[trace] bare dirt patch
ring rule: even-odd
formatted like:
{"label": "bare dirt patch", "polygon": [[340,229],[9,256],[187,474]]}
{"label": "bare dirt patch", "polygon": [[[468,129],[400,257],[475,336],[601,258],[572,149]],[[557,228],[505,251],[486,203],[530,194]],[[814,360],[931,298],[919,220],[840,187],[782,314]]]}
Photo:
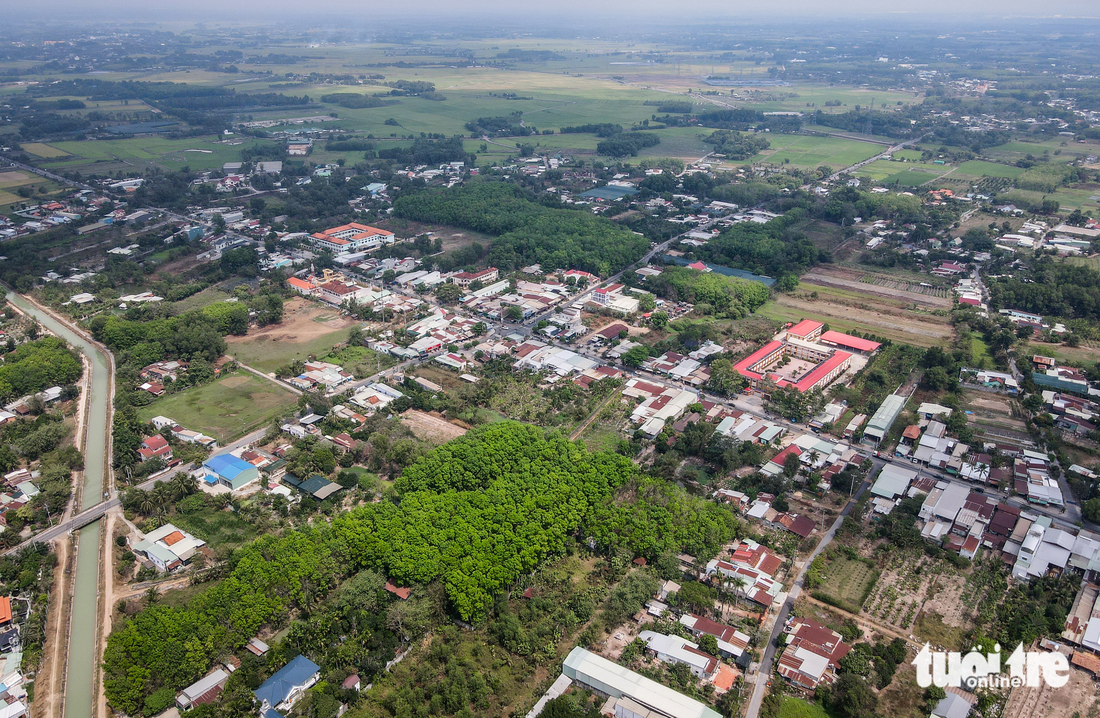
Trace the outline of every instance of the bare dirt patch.
{"label": "bare dirt patch", "polygon": [[1071,666],[1068,683],[1063,687],[1056,689],[1049,687],[1043,681],[1039,687],[1023,687],[1012,689],[1003,714],[1004,718],[1068,718],[1073,715],[1094,716],[1100,708],[1100,682],[1095,681],[1086,671]]}
{"label": "bare dirt patch", "polygon": [[18,183],[30,178],[28,175],[24,173],[16,171],[8,171],[4,172],[0,172],[0,187],[8,183]]}
{"label": "bare dirt patch", "polygon": [[858,272],[838,267],[822,266],[814,269],[802,277],[801,282],[841,288],[864,294],[940,309],[950,309],[951,300],[942,289],[931,287],[917,287],[918,291],[913,291],[912,285],[907,282],[899,282],[890,278]]}
{"label": "bare dirt patch", "polygon": [[[952,337],[952,329],[946,319],[932,316],[924,317],[885,303],[874,305],[875,299],[868,297],[868,303],[831,301],[823,299],[816,300],[784,294],[778,294],[775,302],[784,320],[789,321],[791,317],[813,318],[830,324],[832,328],[841,331],[858,329],[899,342],[921,346],[941,345]],[[772,316],[765,308],[764,313],[768,316]]]}
{"label": "bare dirt patch", "polygon": [[409,409],[402,414],[402,419],[410,429],[419,439],[438,443],[444,443],[460,437],[466,433],[467,429],[456,425],[438,416],[413,409]]}
{"label": "bare dirt patch", "polygon": [[337,330],[350,327],[354,322],[340,315],[337,309],[322,306],[302,298],[296,298],[284,304],[284,319],[277,324],[249,331],[245,337],[227,337],[228,343],[241,343],[254,339],[264,339],[304,343]]}

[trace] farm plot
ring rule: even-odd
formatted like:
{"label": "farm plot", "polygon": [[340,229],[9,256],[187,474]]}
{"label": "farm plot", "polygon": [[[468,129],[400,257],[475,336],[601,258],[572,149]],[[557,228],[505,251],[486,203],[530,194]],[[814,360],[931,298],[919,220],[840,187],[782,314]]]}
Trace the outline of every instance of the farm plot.
{"label": "farm plot", "polygon": [[65,151],[43,143],[25,143],[20,146],[23,150],[42,158],[52,159],[67,156],[69,153]]}
{"label": "farm plot", "polygon": [[[884,290],[855,281],[858,290],[802,282],[795,293],[778,294],[756,312],[765,317],[782,321],[790,321],[792,317],[812,319],[829,324],[832,329],[844,332],[859,331],[872,333],[896,342],[924,346],[941,345],[950,340],[953,332],[947,317],[910,309],[915,301],[899,301],[897,297],[889,298]],[[942,302],[946,300],[920,295],[911,295],[926,302]],[[927,311],[939,308],[927,307]]]}
{"label": "farm plot", "polygon": [[819,586],[810,594],[815,598],[853,613],[858,612],[879,576],[871,561],[846,554],[843,550],[830,548],[815,561],[811,571],[816,573],[814,580]]}
{"label": "farm plot", "polygon": [[1009,397],[990,393],[967,390],[964,394],[965,400],[965,408],[968,412],[968,424],[990,437],[1021,441],[1031,444],[1026,425],[1020,417],[1018,404]]}
{"label": "farm plot", "polygon": [[300,298],[296,298],[284,304],[284,321],[261,328],[253,328],[243,337],[227,337],[228,353],[241,362],[265,372],[271,372],[297,359],[301,360],[326,354],[337,344],[346,340],[348,330],[354,322],[340,315],[337,310]]}
{"label": "farm plot", "polygon": [[878,275],[867,274],[860,277],[860,282],[887,289],[891,295],[899,292],[916,294],[947,299],[951,296],[948,289],[923,283],[916,284]]}
{"label": "farm plot", "polygon": [[932,559],[919,550],[893,551],[879,580],[863,604],[863,612],[879,621],[905,631],[911,631],[920,613],[929,612],[942,616],[943,623],[952,626],[972,625],[974,611],[961,600],[966,580],[960,570],[943,561]]}

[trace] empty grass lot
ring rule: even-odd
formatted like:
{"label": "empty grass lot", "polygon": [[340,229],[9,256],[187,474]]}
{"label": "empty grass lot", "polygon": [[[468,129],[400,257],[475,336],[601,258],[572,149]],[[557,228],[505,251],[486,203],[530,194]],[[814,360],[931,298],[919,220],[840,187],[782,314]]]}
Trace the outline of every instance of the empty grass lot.
{"label": "empty grass lot", "polygon": [[778,714],[778,718],[828,718],[828,715],[820,704],[816,703],[811,703],[793,696],[784,696]]}
{"label": "empty grass lot", "polygon": [[767,162],[777,164],[784,164],[784,160],[789,160],[791,165],[802,167],[816,167],[823,165],[838,169],[852,165],[882,152],[884,148],[880,145],[837,137],[823,137],[804,135],[769,134],[767,137],[770,144],[769,149],[745,161],[745,163]]}
{"label": "empty grass lot", "polygon": [[222,446],[238,437],[264,426],[271,420],[295,404],[296,395],[272,382],[241,370],[200,387],[193,388],[165,397],[139,410],[140,419],[147,421],[158,415],[169,417],[184,427],[215,437]]}

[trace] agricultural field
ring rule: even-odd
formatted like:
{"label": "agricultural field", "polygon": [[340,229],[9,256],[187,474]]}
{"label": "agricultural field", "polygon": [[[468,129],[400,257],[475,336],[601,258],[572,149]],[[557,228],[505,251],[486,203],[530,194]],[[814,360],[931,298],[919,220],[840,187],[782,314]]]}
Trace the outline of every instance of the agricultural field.
{"label": "agricultural field", "polygon": [[873,274],[840,267],[819,267],[804,275],[795,292],[774,294],[773,299],[757,310],[757,314],[780,321],[788,321],[794,316],[825,322],[838,331],[868,331],[893,341],[922,346],[942,345],[954,334],[945,313],[950,301],[931,289],[915,286],[921,292],[913,291],[913,283],[905,282],[906,290],[901,289],[902,282],[887,275]]}
{"label": "agricultural field", "polygon": [[139,409],[139,415],[145,422],[158,415],[168,416],[184,427],[212,436],[224,445],[238,437],[260,428],[295,405],[296,397],[292,392],[271,381],[241,370],[220,378],[208,384],[165,397]]}
{"label": "agricultural field", "polygon": [[177,170],[187,165],[195,170],[220,169],[225,162],[240,161],[240,149],[264,143],[260,140],[250,140],[246,143],[228,144],[214,136],[176,139],[153,136],[117,139],[55,142],[48,146],[63,153],[47,163],[48,168],[101,173],[117,171],[130,172],[158,167]]}
{"label": "agricultural field", "polygon": [[24,151],[28,152],[41,158],[50,159],[67,156],[69,154],[65,151],[44,143],[25,143],[20,146]]}
{"label": "agricultural field", "polygon": [[[56,183],[29,172],[12,169],[0,171],[0,206],[12,205],[25,202],[35,204],[55,193],[61,187]],[[31,189],[31,196],[23,197],[18,194],[21,188]],[[45,194],[40,190],[45,189]]]}
{"label": "agricultural field", "polygon": [[878,578],[878,572],[869,559],[854,559],[844,555],[838,550],[829,550],[824,553],[820,573],[821,585],[811,593],[816,598],[856,613],[867,597]]}
{"label": "agricultural field", "polygon": [[231,336],[227,338],[228,347],[227,352],[239,361],[263,372],[271,372],[295,360],[303,360],[328,354],[336,344],[346,341],[349,329],[355,323],[339,314],[338,310],[300,298],[296,298],[284,304],[284,318],[280,323],[261,328],[251,328],[244,337]]}
{"label": "agricultural field", "polygon": [[[952,634],[952,629],[963,630],[973,624],[977,606],[973,593],[968,594],[969,601],[962,600],[967,583],[964,573],[947,562],[930,558],[918,549],[892,550],[879,579],[863,603],[862,612],[870,618],[906,634],[910,633],[941,646]],[[947,626],[936,636],[932,630],[933,626]],[[917,618],[923,618],[926,624],[921,624]],[[921,634],[922,625],[928,635]]]}
{"label": "agricultural field", "polygon": [[772,147],[741,163],[727,162],[732,165],[754,164],[764,162],[780,165],[789,160],[789,164],[797,167],[810,168],[826,165],[836,170],[858,163],[883,151],[882,145],[847,138],[800,135],[768,134],[767,138]]}
{"label": "agricultural field", "polygon": [[964,406],[968,413],[968,424],[979,433],[993,440],[1000,438],[1031,443],[1026,425],[1022,420],[1019,406],[1013,398],[995,393],[966,390],[964,394]]}
{"label": "agricultural field", "polygon": [[1017,177],[1025,171],[1023,168],[979,160],[970,160],[959,165],[955,174],[964,175],[976,178],[980,178],[984,176],[996,177],[1013,178]]}

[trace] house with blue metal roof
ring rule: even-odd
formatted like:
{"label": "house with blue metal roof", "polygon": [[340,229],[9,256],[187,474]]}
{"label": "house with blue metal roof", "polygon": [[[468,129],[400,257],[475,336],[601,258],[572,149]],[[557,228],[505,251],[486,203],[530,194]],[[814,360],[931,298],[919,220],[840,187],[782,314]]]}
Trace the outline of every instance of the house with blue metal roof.
{"label": "house with blue metal roof", "polygon": [[319,666],[303,656],[299,654],[285,666],[274,674],[254,691],[255,699],[261,703],[260,714],[264,716],[278,715],[282,712],[290,710],[308,688],[315,684],[319,678]]}
{"label": "house with blue metal roof", "polygon": [[238,489],[259,478],[259,469],[246,461],[230,454],[224,454],[209,458],[202,466],[204,472],[203,479],[207,484],[212,486],[220,484],[234,490]]}

